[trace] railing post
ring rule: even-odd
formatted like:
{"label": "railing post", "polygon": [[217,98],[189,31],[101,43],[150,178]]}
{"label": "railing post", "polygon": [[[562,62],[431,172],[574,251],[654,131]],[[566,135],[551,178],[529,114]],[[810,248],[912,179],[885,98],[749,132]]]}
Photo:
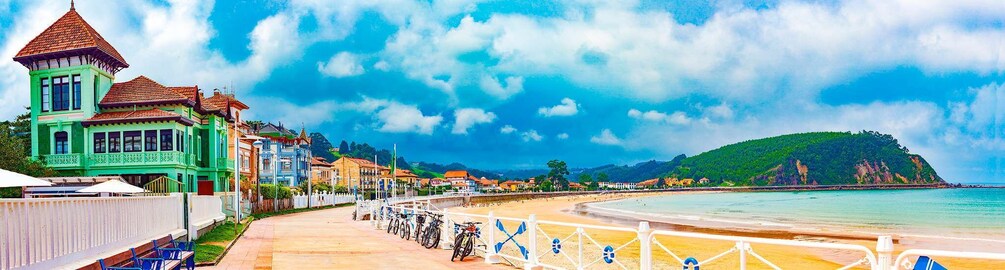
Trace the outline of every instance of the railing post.
{"label": "railing post", "polygon": [[876,250],[877,252],[877,260],[876,265],[872,266],[873,270],[890,270],[893,265],[892,264],[893,242],[891,236],[879,236],[877,242]]}
{"label": "railing post", "polygon": [[491,264],[500,263],[501,259],[494,247],[496,242],[495,236],[496,230],[496,219],[494,216],[494,212],[490,211],[488,214],[487,231],[488,240],[487,247],[487,253],[485,257],[485,263]]}
{"label": "railing post", "polygon": [[583,235],[584,231],[581,227],[577,227],[576,232],[578,239],[577,245],[578,247],[578,260],[577,269],[580,270],[584,269],[583,256]]}
{"label": "railing post", "polygon": [[653,264],[652,259],[652,248],[651,240],[650,236],[651,230],[649,223],[645,221],[639,223],[638,233],[638,237],[640,245],[640,270],[650,270]]}
{"label": "railing post", "polygon": [[[446,227],[441,230],[441,243],[447,242],[441,245],[442,249],[447,249],[448,245],[452,249],[453,241],[442,241],[448,239],[443,235],[449,235],[453,233],[453,229],[455,225],[453,221],[449,217],[448,209],[444,209],[442,218],[446,221],[442,224]],[[450,230],[450,232],[447,231]]]}
{"label": "railing post", "polygon": [[746,257],[747,253],[747,245],[748,244],[741,240],[736,243],[736,247],[739,251],[740,260],[739,264],[739,268],[740,270],[744,270],[746,269],[747,261]]}
{"label": "railing post", "polygon": [[536,216],[535,214],[530,214],[528,220],[528,224],[527,228],[528,232],[528,254],[529,259],[527,263],[525,264],[524,269],[528,270],[537,269],[543,269],[539,265],[537,249],[537,232],[538,228]]}

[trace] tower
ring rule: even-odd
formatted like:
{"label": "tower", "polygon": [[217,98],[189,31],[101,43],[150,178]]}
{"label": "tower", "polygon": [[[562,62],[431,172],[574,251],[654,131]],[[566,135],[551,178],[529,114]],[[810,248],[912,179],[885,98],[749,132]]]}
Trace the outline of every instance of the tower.
{"label": "tower", "polygon": [[84,153],[87,134],[80,122],[99,113],[98,103],[108,91],[114,80],[114,75],[120,70],[129,66],[121,55],[92,27],[78,14],[71,3],[70,10],[52,24],[20,50],[13,59],[29,69],[30,85],[32,132],[32,158],[48,159],[63,167],[57,169],[81,169],[84,163],[79,154]]}

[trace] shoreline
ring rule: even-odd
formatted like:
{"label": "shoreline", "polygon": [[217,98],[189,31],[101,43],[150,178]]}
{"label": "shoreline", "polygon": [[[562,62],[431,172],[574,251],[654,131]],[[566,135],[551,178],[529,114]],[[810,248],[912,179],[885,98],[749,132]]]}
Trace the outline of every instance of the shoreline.
{"label": "shoreline", "polygon": [[[485,215],[491,212],[500,217],[513,217],[524,218],[531,214],[536,215],[538,219],[579,224],[637,228],[640,221],[649,221],[652,228],[721,235],[782,239],[792,239],[804,241],[856,244],[872,249],[876,246],[876,236],[869,234],[854,234],[822,232],[794,232],[782,230],[745,230],[709,228],[634,217],[609,216],[595,213],[584,213],[589,203],[654,196],[673,196],[685,193],[700,192],[723,192],[723,190],[707,190],[703,191],[687,190],[595,193],[570,196],[502,202],[470,207],[455,207],[450,210]],[[757,252],[783,268],[804,269],[816,269],[837,268],[860,258],[860,254],[830,250],[808,249],[769,245],[755,245]],[[659,242],[674,244],[669,247],[676,252],[700,258],[713,256],[729,248],[733,242],[713,241],[661,236]],[[950,239],[924,239],[909,235],[894,235],[895,255],[904,250],[921,246],[937,249],[954,249],[943,245]],[[1005,267],[1003,262],[956,259],[940,259],[941,264],[954,268],[977,269],[995,269]],[[635,238],[635,234],[588,232],[602,242],[623,243]],[[994,250],[1005,243],[974,243],[970,241],[953,239],[952,243],[982,250]],[[542,226],[549,234],[568,235],[576,230],[570,227]],[[709,266],[737,265],[736,258],[727,256]],[[656,259],[659,265],[668,266],[677,264],[663,253]],[[619,254],[619,258],[631,259],[639,253],[637,248],[625,250],[625,255]],[[758,262],[749,266],[760,269]]]}

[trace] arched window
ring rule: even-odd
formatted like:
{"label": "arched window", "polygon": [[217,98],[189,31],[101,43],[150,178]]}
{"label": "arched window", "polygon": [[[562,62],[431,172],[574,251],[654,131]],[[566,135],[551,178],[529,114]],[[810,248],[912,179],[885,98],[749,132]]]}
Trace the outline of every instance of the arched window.
{"label": "arched window", "polygon": [[68,154],[68,135],[66,131],[61,131],[54,134],[55,149],[54,154]]}

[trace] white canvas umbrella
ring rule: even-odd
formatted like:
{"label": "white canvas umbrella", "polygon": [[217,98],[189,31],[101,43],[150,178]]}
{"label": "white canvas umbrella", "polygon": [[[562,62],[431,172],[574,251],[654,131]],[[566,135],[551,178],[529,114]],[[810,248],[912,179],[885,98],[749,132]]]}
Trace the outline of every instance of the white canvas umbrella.
{"label": "white canvas umbrella", "polygon": [[0,187],[19,187],[42,186],[51,186],[54,185],[50,182],[25,175],[1,169],[0,168]]}
{"label": "white canvas umbrella", "polygon": [[118,180],[110,180],[102,183],[78,190],[75,192],[82,193],[140,193],[147,191],[143,189]]}

